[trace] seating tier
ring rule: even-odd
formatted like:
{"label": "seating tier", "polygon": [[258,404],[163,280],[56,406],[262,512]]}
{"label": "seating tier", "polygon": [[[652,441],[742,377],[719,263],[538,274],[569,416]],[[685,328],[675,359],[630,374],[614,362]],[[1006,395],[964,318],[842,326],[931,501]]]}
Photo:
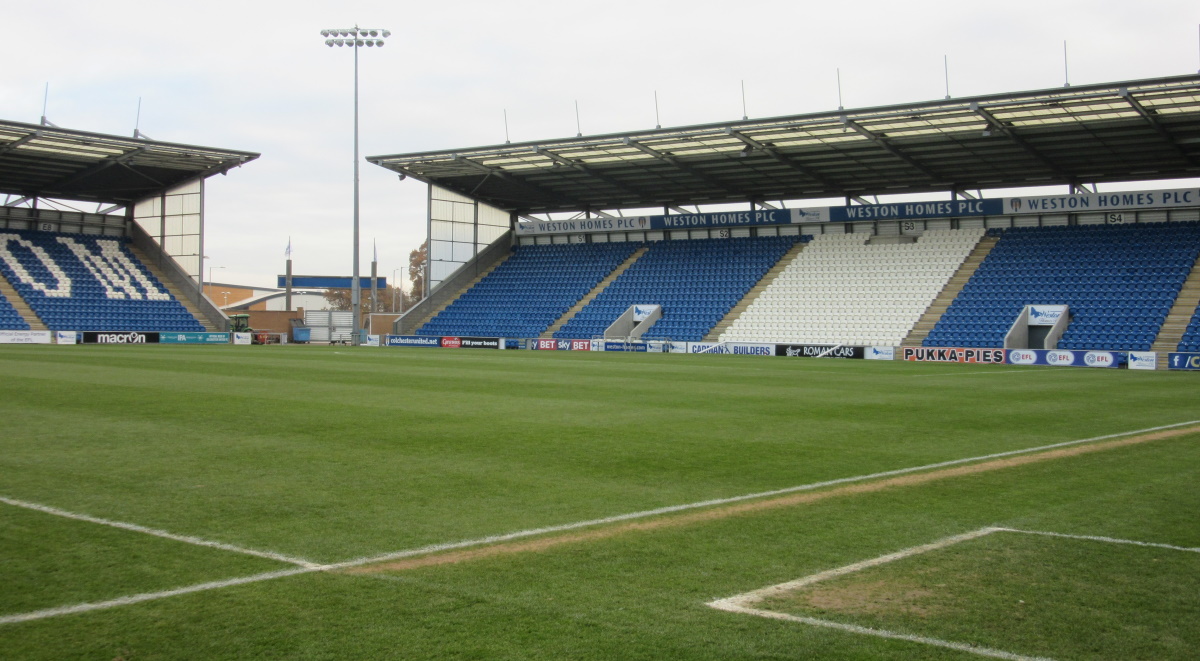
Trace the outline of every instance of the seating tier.
{"label": "seating tier", "polygon": [[50,330],[133,331],[201,331],[205,329],[137,259],[120,239],[78,234],[51,233],[21,230],[0,230],[0,271],[31,308]]}

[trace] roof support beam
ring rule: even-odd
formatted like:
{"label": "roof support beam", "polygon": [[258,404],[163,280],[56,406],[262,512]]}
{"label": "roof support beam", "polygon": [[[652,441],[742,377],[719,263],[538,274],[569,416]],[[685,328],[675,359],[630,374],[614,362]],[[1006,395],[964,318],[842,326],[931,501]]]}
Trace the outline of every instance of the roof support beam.
{"label": "roof support beam", "polygon": [[874,133],[850,118],[843,116],[841,122],[878,145],[886,151],[927,176],[935,182],[944,179],[934,172],[891,144],[887,139]]}
{"label": "roof support beam", "polygon": [[[125,166],[125,161],[132,159],[146,151],[144,147],[110,157],[91,166],[53,183],[48,186],[51,190],[63,188],[117,165]],[[144,176],[141,172],[137,174]]]}
{"label": "roof support beam", "polygon": [[1135,111],[1146,120],[1155,131],[1178,153],[1190,164],[1197,165],[1197,160],[1182,147],[1166,129],[1155,114],[1141,104],[1127,88],[1122,87],[1118,92]]}
{"label": "roof support beam", "polygon": [[583,206],[579,201],[566,199],[558,193],[527,181],[507,171],[480,163],[460,155],[453,155],[454,160],[468,165],[482,173],[508,181],[561,204],[568,205]]}
{"label": "roof support beam", "polygon": [[631,138],[627,137],[622,140],[625,145],[632,147],[642,152],[669,163],[679,169],[685,171],[702,180],[706,183],[716,188],[729,192],[735,192],[726,184],[695,168],[681,162],[673,156],[664,153],[642,144]]}
{"label": "roof support beam", "polygon": [[840,190],[839,186],[819,174],[814,170],[805,166],[782,154],[776,148],[756,140],[732,128],[726,128],[725,133],[738,139],[751,148],[762,151],[780,163],[793,169],[812,179],[829,190],[833,191]]}
{"label": "roof support beam", "polygon": [[14,150],[22,145],[31,141],[38,137],[38,133],[34,133],[22,137],[10,143],[0,146],[0,155]]}
{"label": "roof support beam", "polygon": [[556,163],[566,167],[570,167],[589,176],[604,182],[620,190],[640,198],[646,195],[646,192],[635,189],[611,177],[597,172],[583,164],[562,156],[541,146],[534,146],[534,152],[547,157]]}
{"label": "roof support beam", "polygon": [[1056,176],[1074,186],[1078,184],[1077,180],[1059,167],[1025,140],[1011,127],[1006,125],[975,101],[970,104],[971,110],[984,119],[988,123],[990,131],[997,131],[1003,134],[1046,167]]}

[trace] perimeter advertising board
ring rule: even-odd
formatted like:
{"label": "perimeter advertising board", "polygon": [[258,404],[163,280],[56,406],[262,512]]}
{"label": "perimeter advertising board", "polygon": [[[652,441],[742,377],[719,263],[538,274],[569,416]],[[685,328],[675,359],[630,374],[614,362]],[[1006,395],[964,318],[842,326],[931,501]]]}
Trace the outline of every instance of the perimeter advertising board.
{"label": "perimeter advertising board", "polygon": [[637,341],[631,342],[605,340],[607,341],[594,343],[593,348],[595,351],[595,346],[600,346],[602,351],[609,352],[647,352],[648,348],[646,342]]}
{"label": "perimeter advertising board", "polygon": [[730,342],[726,343],[689,343],[687,352],[696,354],[702,353],[759,356],[775,356],[774,345],[761,343],[739,343]]}
{"label": "perimeter advertising board", "polygon": [[1157,370],[1157,352],[1131,352],[1127,353],[1128,359],[1128,368],[1142,370]]}
{"label": "perimeter advertising board", "polygon": [[530,348],[536,350],[580,351],[591,351],[593,348],[591,340],[553,339],[540,338],[531,342]]}
{"label": "perimeter advertising board", "polygon": [[865,348],[860,346],[814,345],[784,344],[775,344],[774,349],[775,356],[862,359],[866,356]]}
{"label": "perimeter advertising board", "polygon": [[50,344],[52,336],[50,331],[39,331],[14,330],[10,331],[0,331],[0,344]]}
{"label": "perimeter advertising board", "polygon": [[164,332],[160,334],[160,343],[167,344],[228,344],[230,341],[230,334],[218,332]]}
{"label": "perimeter advertising board", "polygon": [[1200,353],[1181,353],[1173,352],[1168,354],[1168,366],[1171,369],[1188,370],[1200,370]]}
{"label": "perimeter advertising board", "polygon": [[160,333],[156,332],[104,332],[86,331],[82,334],[82,343],[87,344],[156,344],[160,342]]}
{"label": "perimeter advertising board", "polygon": [[418,347],[435,348],[441,346],[439,337],[421,336],[387,335],[385,342],[386,346],[411,347]]}
{"label": "perimeter advertising board", "polygon": [[442,348],[467,348],[490,349],[499,349],[501,343],[499,338],[458,337],[442,337]]}
{"label": "perimeter advertising board", "polygon": [[1013,349],[1007,351],[1007,363],[1017,365],[1037,365],[1060,366],[1115,368],[1125,362],[1125,355],[1119,352],[1099,351]]}
{"label": "perimeter advertising board", "polygon": [[902,359],[907,361],[926,362],[988,364],[1005,364],[1005,349],[966,348],[903,347],[902,352]]}
{"label": "perimeter advertising board", "polygon": [[874,346],[865,348],[865,358],[872,360],[895,360],[895,347],[889,346],[883,347]]}

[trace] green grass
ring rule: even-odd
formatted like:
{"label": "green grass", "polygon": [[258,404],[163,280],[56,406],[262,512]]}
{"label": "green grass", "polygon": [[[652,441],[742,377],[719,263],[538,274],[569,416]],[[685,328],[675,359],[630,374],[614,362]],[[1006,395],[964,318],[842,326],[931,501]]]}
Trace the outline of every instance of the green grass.
{"label": "green grass", "polygon": [[1200,612],[1200,553],[1091,540],[1053,538],[1002,532],[833,579],[764,601],[756,608],[1040,656],[1079,659],[1186,659],[1200,648],[1200,632],[1194,627]]}
{"label": "green grass", "polygon": [[[293,347],[0,347],[0,495],[236,545],[328,562],[1104,435],[1200,419],[1200,381],[1186,373],[704,356]],[[307,574],[87,613],[0,626],[0,658],[802,659],[972,658],[959,653],[713,611],[707,602],[992,524],[1200,547],[1200,444],[1193,436],[715,521],[437,567],[371,575]],[[0,506],[0,616],[284,569],[284,564]],[[1070,640],[1091,640],[1086,619],[1049,636],[1048,656],[1077,659]],[[954,632],[993,607],[969,601],[936,624]],[[1078,544],[1039,540],[1032,552],[1055,556]],[[1195,583],[1195,564],[1177,571]]]}

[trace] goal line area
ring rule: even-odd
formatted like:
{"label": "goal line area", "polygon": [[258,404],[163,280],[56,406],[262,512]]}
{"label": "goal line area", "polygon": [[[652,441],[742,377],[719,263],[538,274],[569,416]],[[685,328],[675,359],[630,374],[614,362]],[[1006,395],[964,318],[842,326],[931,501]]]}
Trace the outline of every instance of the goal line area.
{"label": "goal line area", "polygon": [[[1052,544],[1039,546],[1031,556],[1036,560],[1071,555],[1066,573],[1067,589],[1062,589],[1041,562],[1025,562],[1004,577],[1015,587],[1013,594],[1049,601],[1042,611],[1029,611],[1035,621],[1039,612],[1071,620],[1079,595],[1068,594],[1092,580],[1097,596],[1084,595],[1087,611],[1106,601],[1109,608],[1138,611],[1137,599],[1121,600],[1120,590],[1132,582],[1113,567],[1125,560],[1110,553],[1072,554],[1065,545],[1076,542],[1200,556],[1200,548],[1093,535],[1084,535],[996,526],[989,526],[755,590],[708,602],[708,606],[718,610],[837,630],[858,635],[909,642],[1013,661],[1045,661],[1048,657],[997,649],[996,632],[970,626],[977,619],[1000,621],[1014,617],[1011,610],[1024,608],[1026,600],[1014,597],[1004,602],[1005,612],[997,612],[996,594],[1005,595],[1006,586],[978,576],[993,560],[987,549],[963,550],[958,558],[938,558],[937,554],[972,541],[998,535],[1053,540]],[[938,630],[969,631],[986,640],[967,641],[951,640],[938,635]],[[1129,628],[1149,637],[1170,635],[1170,625],[1164,625],[1165,631],[1147,631],[1141,622],[1133,622]],[[893,568],[888,565],[919,556],[931,556],[917,566]],[[1200,600],[1187,586],[1173,586],[1186,593],[1181,599],[1196,606]],[[1015,555],[1014,544],[1000,542],[997,554]],[[1030,642],[1013,632],[1010,647],[1031,646]],[[1050,634],[1040,637],[1070,647],[1071,643]],[[1157,564],[1160,559],[1139,557],[1137,564]],[[955,601],[937,593],[967,595]],[[1076,650],[1054,650],[1073,659]],[[1143,593],[1162,586],[1134,586]],[[1089,612],[1077,620],[1091,622],[1095,615]],[[1086,639],[1093,631],[1071,632]],[[1123,620],[1121,611],[1110,619]],[[887,567],[892,571],[872,571]]]}

